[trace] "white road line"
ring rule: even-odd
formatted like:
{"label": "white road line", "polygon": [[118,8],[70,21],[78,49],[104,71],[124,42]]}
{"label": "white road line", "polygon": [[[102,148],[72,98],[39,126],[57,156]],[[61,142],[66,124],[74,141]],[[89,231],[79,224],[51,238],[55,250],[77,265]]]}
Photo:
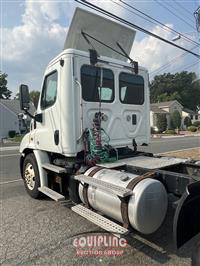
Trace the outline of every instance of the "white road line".
{"label": "white road line", "polygon": [[200,147],[195,147],[197,148],[189,148],[178,150],[169,151],[165,152],[158,153],[155,155],[158,155],[170,153],[174,153],[184,151],[190,150],[197,149],[199,148],[199,152],[200,152]]}
{"label": "white road line", "polygon": [[[155,141],[157,140],[154,141],[150,141],[150,144],[153,144],[156,143],[154,144],[159,143],[174,142],[177,142],[178,139],[177,138],[175,139],[164,139],[161,141]],[[199,146],[200,144],[200,136],[199,138]],[[183,140],[182,137],[181,140]],[[185,140],[185,139],[184,138],[184,140]]]}
{"label": "white road line", "polygon": [[19,150],[19,146],[10,146],[8,147],[0,147],[0,151],[4,151],[13,150]]}
{"label": "white road line", "polygon": [[17,154],[10,154],[4,155],[0,155],[0,157],[8,157],[20,155],[19,153]]}
{"label": "white road line", "polygon": [[3,185],[12,183],[16,182],[23,181],[21,178],[20,179],[12,180],[13,181],[0,182],[0,185]]}

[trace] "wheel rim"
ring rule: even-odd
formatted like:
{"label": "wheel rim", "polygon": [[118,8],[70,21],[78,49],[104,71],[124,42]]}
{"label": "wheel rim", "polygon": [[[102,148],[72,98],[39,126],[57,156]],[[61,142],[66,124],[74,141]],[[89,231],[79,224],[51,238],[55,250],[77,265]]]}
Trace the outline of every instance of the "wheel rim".
{"label": "wheel rim", "polygon": [[35,172],[32,164],[30,163],[29,162],[26,166],[25,171],[25,181],[27,186],[29,190],[33,190],[35,186]]}

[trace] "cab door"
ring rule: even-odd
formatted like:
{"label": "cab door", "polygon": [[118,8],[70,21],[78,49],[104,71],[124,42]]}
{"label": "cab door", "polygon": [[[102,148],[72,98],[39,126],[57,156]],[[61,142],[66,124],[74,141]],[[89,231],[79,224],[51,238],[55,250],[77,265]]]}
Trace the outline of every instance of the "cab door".
{"label": "cab door", "polygon": [[60,137],[60,99],[59,94],[60,82],[60,64],[58,63],[48,69],[48,73],[45,74],[41,95],[40,100],[38,106],[37,113],[41,115],[42,119],[41,122],[37,122],[36,127],[35,140],[35,144],[37,148],[42,150],[54,152],[61,152]]}

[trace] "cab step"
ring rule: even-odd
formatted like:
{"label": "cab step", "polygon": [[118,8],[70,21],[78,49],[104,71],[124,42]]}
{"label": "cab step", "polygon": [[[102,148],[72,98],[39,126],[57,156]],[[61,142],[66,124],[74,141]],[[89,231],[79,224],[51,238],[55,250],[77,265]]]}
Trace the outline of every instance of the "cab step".
{"label": "cab step", "polygon": [[65,200],[65,197],[64,196],[49,188],[45,186],[41,186],[43,187],[39,187],[38,190],[49,197],[56,201],[61,201]]}
{"label": "cab step", "polygon": [[94,187],[99,188],[103,190],[113,194],[119,196],[123,198],[129,196],[131,196],[133,193],[133,191],[129,189],[118,186],[101,180],[94,178],[88,177],[85,175],[78,175],[73,178],[79,181],[83,182]]}
{"label": "cab step", "polygon": [[80,204],[79,205],[73,206],[71,209],[76,213],[90,221],[103,229],[107,231],[120,238],[121,237],[123,237],[129,233],[129,230],[108,219],[97,213],[87,208]]}
{"label": "cab step", "polygon": [[58,166],[57,166],[53,164],[48,163],[44,163],[43,165],[42,163],[42,168],[45,168],[43,169],[48,170],[54,172],[58,174],[67,173],[67,170],[65,168]]}

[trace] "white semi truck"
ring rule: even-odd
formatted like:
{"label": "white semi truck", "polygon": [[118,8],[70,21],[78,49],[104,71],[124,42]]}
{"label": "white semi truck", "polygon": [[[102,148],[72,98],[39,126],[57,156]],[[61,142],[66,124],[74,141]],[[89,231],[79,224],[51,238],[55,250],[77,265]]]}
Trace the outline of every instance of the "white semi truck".
{"label": "white semi truck", "polygon": [[[200,166],[195,162],[174,158],[156,156],[152,154],[138,151],[137,147],[141,145],[148,145],[150,140],[150,124],[149,119],[150,113],[148,72],[145,68],[141,67],[129,57],[136,31],[123,25],[84,10],[77,8],[68,32],[63,51],[49,63],[45,71],[37,111],[32,120],[30,131],[22,140],[20,147],[21,156],[20,163],[21,174],[28,194],[35,199],[44,194],[57,201],[69,198],[74,204],[72,210],[105,229],[116,234],[126,234],[131,230],[136,230],[143,234],[149,234],[155,232],[164,221],[167,211],[169,195],[173,195],[176,200],[173,204],[176,208],[174,220],[174,238],[177,248],[181,246],[200,231]],[[20,101],[22,110],[29,115],[29,94],[27,85],[20,85]]]}

